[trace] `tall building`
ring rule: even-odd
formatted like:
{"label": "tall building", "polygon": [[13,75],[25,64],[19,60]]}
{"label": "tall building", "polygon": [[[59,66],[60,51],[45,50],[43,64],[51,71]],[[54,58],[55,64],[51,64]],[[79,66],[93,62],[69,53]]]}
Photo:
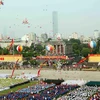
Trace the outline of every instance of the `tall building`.
{"label": "tall building", "polygon": [[53,22],[53,36],[55,37],[58,32],[58,14],[55,10],[52,14],[53,20],[52,18]]}
{"label": "tall building", "polygon": [[99,39],[100,35],[99,30],[94,30],[94,38],[96,41],[98,37]]}

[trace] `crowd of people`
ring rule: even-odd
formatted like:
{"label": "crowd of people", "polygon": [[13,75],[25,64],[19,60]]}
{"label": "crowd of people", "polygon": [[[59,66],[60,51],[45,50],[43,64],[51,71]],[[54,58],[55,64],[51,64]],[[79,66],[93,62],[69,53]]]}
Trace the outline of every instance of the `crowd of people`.
{"label": "crowd of people", "polygon": [[55,86],[55,84],[51,83],[53,84],[39,84],[29,87],[28,85],[28,88],[25,88],[18,91],[18,92],[27,93],[39,93],[39,92],[51,87]]}
{"label": "crowd of people", "polygon": [[100,100],[100,87],[95,85],[96,86],[89,86],[85,84],[83,85],[79,85],[74,83],[72,84],[59,84],[59,85],[54,83],[48,84],[50,83],[41,82],[33,86],[28,86],[27,88],[21,89],[15,92],[12,92],[6,95],[0,96],[0,100]]}
{"label": "crowd of people", "polygon": [[[36,86],[35,90],[36,88],[36,92],[37,91],[40,93],[35,93],[31,92],[32,93],[27,92],[27,90],[26,89],[22,91],[18,91],[14,93],[13,92],[3,96],[0,96],[0,100],[19,100],[17,99],[23,100],[21,99],[30,100],[52,100],[57,97],[67,93],[70,91],[71,91],[79,87],[78,85],[54,85],[50,86],[52,85],[48,86],[50,85],[46,86],[48,87],[46,90],[46,87],[43,91],[42,88],[43,87],[39,86]],[[41,93],[40,91],[40,87],[41,87]]]}
{"label": "crowd of people", "polygon": [[[57,99],[60,100],[87,100],[94,94],[98,91],[99,87],[95,86],[88,86],[84,85],[82,86],[79,88],[78,88],[75,90],[69,93],[65,96],[63,96]],[[100,93],[99,96],[98,97],[99,99],[92,99],[94,98],[94,96],[92,97],[93,98],[89,100],[92,100],[100,100]],[[95,98],[96,98],[96,94],[95,97]]]}
{"label": "crowd of people", "polygon": [[100,88],[99,88],[96,94],[92,95],[89,99],[90,100],[100,100]]}

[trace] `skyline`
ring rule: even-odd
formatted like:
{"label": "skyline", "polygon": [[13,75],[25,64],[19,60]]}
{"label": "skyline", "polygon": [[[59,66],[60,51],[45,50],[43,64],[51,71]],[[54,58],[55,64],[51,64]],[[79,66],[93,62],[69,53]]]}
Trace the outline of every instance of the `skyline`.
{"label": "skyline", "polygon": [[[60,1],[62,0],[42,0],[42,2],[41,2],[38,0],[29,0],[31,1],[25,0],[9,0],[11,1],[4,0],[4,5],[0,5],[0,34],[6,35],[14,37],[20,37],[24,35],[25,34],[32,32],[36,33],[37,35],[41,35],[41,33],[49,33],[52,35],[53,35],[53,31],[52,24],[53,23],[52,18],[52,13],[53,11],[57,11],[58,13],[58,27],[59,25],[58,33],[62,34],[63,37],[71,35],[73,32],[77,32],[79,35],[92,36],[93,36],[94,30],[100,30],[100,21],[99,19],[100,15],[99,10],[100,12],[100,8],[99,6],[100,0],[91,0],[85,1],[87,0],[82,1],[78,0],[69,0],[71,1],[64,0]],[[22,24],[22,23],[25,18],[27,18],[30,24],[31,25]]]}

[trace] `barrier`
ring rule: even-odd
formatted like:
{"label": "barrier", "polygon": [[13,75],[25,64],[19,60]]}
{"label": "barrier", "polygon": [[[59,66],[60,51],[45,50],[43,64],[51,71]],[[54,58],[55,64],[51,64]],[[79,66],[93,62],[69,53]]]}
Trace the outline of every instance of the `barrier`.
{"label": "barrier", "polygon": [[65,81],[62,79],[54,80],[56,79],[46,79],[44,80],[43,81],[49,84],[53,83],[57,85],[59,85],[63,82]]}
{"label": "barrier", "polygon": [[15,87],[18,86],[29,83],[30,81],[29,80],[24,82],[16,84],[10,86],[10,89]]}
{"label": "barrier", "polygon": [[8,87],[0,88],[0,91],[2,91],[10,89],[15,87],[18,86],[25,84],[30,82],[31,81],[26,81],[24,82],[12,85]]}

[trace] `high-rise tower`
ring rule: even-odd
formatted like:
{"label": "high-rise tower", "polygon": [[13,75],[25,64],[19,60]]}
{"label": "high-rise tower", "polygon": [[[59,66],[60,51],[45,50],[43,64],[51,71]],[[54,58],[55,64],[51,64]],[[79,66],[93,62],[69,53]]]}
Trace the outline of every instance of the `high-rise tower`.
{"label": "high-rise tower", "polygon": [[58,13],[55,11],[54,10],[52,14],[53,20],[52,18],[53,22],[53,36],[55,37],[58,32]]}
{"label": "high-rise tower", "polygon": [[100,35],[99,30],[94,30],[94,39],[96,39],[100,37]]}

